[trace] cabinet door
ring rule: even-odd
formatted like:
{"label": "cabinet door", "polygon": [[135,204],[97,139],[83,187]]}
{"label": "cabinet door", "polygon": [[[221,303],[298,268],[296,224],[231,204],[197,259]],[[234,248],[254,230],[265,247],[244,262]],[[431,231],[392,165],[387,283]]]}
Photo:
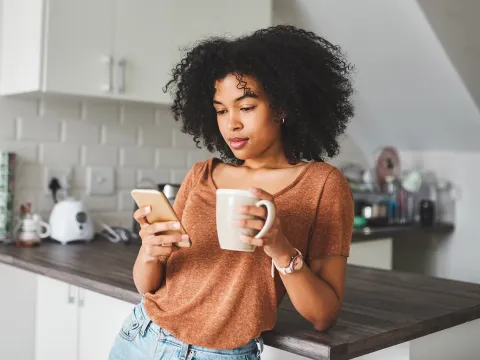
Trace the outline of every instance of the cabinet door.
{"label": "cabinet door", "polygon": [[114,17],[115,0],[48,0],[45,36],[46,57],[45,55],[43,90],[54,92],[83,95],[104,96],[111,96],[109,89],[110,81],[113,81],[113,51]]}
{"label": "cabinet door", "polygon": [[109,352],[122,325],[124,320],[132,310],[134,305],[105,295],[82,289],[79,290],[79,355],[78,360],[103,360],[108,359]]}
{"label": "cabinet door", "polygon": [[117,0],[116,28],[115,37],[115,46],[116,84],[115,88],[117,97],[132,100],[151,102],[166,102],[166,96],[161,90],[167,80],[168,70],[172,64],[170,43],[175,22],[171,17],[174,0]]}
{"label": "cabinet door", "polygon": [[35,330],[35,360],[54,360],[77,359],[77,327],[78,323],[77,318],[78,315],[76,297],[77,288],[63,282],[42,276],[37,276],[37,300]]}
{"label": "cabinet door", "polygon": [[[0,359],[5,360],[34,360],[35,329],[31,325],[35,320],[36,279],[34,274],[8,265],[0,264],[0,287],[2,296],[0,296]],[[21,289],[18,288],[21,283]]]}
{"label": "cabinet door", "polygon": [[371,267],[388,270],[392,270],[393,266],[392,264],[393,254],[393,239],[389,238],[379,239],[366,241],[354,242],[351,244],[350,255],[348,259],[348,264]]}
{"label": "cabinet door", "polygon": [[236,35],[269,25],[271,21],[271,0],[245,0],[241,2],[230,0],[204,0],[200,1],[182,0],[117,0],[117,8],[115,42],[116,66],[117,73],[116,79],[120,98],[158,103],[170,103],[170,96],[163,93],[162,89],[170,78],[170,73],[172,68],[182,55],[179,49],[192,45],[196,41],[205,36],[216,35]]}

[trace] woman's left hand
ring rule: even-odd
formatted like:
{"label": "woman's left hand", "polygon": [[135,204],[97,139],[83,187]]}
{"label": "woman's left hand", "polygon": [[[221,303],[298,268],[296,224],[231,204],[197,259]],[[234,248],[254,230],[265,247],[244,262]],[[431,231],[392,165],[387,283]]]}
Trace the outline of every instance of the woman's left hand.
{"label": "woman's left hand", "polygon": [[[281,226],[281,222],[278,216],[276,216],[271,229],[267,232],[263,238],[256,238],[245,235],[241,235],[243,241],[246,243],[257,246],[262,247],[267,255],[274,259],[290,254],[293,248],[284,235]],[[267,215],[267,209],[263,206],[258,207],[253,205],[254,206],[242,206],[239,214],[255,216],[255,219],[246,219],[236,220],[234,224],[237,227],[253,229],[259,231],[263,228]],[[273,196],[262,189],[254,188],[249,191],[262,200],[268,200],[274,203]]]}

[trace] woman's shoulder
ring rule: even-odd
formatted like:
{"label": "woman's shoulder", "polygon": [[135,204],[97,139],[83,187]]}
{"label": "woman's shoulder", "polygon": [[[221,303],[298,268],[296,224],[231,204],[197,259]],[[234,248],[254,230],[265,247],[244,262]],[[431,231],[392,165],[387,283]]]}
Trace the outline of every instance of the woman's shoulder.
{"label": "woman's shoulder", "polygon": [[340,181],[344,176],[342,172],[335,166],[326,162],[314,161],[310,163],[311,171],[320,179],[324,179],[331,178],[335,181]]}

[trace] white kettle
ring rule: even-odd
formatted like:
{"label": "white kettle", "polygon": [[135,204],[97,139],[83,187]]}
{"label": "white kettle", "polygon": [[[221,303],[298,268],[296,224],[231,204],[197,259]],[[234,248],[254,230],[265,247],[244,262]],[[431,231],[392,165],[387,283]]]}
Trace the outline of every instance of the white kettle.
{"label": "white kettle", "polygon": [[94,231],[93,220],[82,202],[69,197],[55,204],[50,215],[49,221],[50,229],[50,238],[51,238],[64,244],[74,241],[91,241],[94,236]]}

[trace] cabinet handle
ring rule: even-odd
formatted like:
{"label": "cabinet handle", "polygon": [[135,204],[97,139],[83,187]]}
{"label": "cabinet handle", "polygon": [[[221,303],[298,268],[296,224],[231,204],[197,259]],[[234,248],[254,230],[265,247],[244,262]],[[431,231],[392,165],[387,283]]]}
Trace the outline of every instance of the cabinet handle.
{"label": "cabinet handle", "polygon": [[111,92],[113,89],[113,79],[114,61],[112,56],[105,56],[101,59],[103,63],[108,66],[108,80],[106,84],[102,85],[101,89],[102,89],[103,92]]}
{"label": "cabinet handle", "polygon": [[79,297],[78,301],[78,305],[79,307],[83,307],[85,303],[85,291],[83,289],[79,288],[78,293],[78,297]]}
{"label": "cabinet handle", "polygon": [[70,285],[68,285],[68,303],[71,304],[75,302],[75,298],[72,294],[72,286]]}
{"label": "cabinet handle", "polygon": [[120,79],[119,80],[119,84],[118,89],[119,93],[125,93],[126,87],[126,60],[125,58],[121,58],[118,62],[119,70],[119,75]]}

